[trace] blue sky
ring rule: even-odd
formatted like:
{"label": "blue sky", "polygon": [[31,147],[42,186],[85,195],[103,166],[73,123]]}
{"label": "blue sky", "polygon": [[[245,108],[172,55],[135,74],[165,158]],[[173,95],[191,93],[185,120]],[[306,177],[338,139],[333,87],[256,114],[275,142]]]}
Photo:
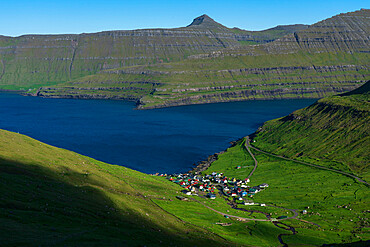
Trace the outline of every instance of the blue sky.
{"label": "blue sky", "polygon": [[10,0],[0,0],[0,35],[16,36],[24,34],[49,34],[95,32],[107,30],[122,30],[146,28],[168,28],[185,26],[191,23],[192,19],[203,14],[207,14],[217,21],[228,27],[237,27],[249,30],[260,30],[284,24],[311,24],[337,14],[357,10],[361,8],[370,8],[370,0],[312,0],[308,1],[296,0],[238,0],[234,1],[218,0],[188,0],[184,1],[168,0],[161,1],[145,0],[134,0],[130,1],[120,0]]}

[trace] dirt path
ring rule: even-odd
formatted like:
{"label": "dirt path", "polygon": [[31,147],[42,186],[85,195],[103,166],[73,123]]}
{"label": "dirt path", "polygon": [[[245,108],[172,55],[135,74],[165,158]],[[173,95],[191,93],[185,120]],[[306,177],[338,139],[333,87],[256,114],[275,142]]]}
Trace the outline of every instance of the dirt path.
{"label": "dirt path", "polygon": [[[282,159],[306,165],[317,168],[334,172],[339,173],[346,176],[353,178],[359,182],[362,183],[367,184],[365,185],[370,186],[370,184],[368,183],[364,180],[356,176],[342,171],[329,168],[318,165],[313,164],[288,158],[278,155],[267,152],[264,151],[250,145],[249,141],[249,137],[247,135],[246,140],[246,146],[247,150],[251,153],[249,148],[248,147],[252,148],[262,153],[272,156]],[[255,160],[254,156],[252,154],[253,159]],[[254,171],[253,169],[252,173],[252,175]]]}

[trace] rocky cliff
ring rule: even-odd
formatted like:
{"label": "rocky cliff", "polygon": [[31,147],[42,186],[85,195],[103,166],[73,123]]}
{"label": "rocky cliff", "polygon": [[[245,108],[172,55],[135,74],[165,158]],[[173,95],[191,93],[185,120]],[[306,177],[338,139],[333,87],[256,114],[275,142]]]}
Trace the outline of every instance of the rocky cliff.
{"label": "rocky cliff", "polygon": [[243,30],[228,29],[205,15],[204,15],[195,19],[192,24],[187,27],[172,29],[149,29],[125,31],[111,31],[73,35],[26,35],[18,37],[10,37],[0,36],[0,88],[17,89],[26,89],[41,85],[53,84],[67,81],[87,75],[95,74],[100,71],[127,66],[142,65],[180,61],[191,55],[210,52],[226,48],[243,46],[245,41],[264,43],[269,42],[290,32],[304,28],[306,26],[293,26],[290,30],[252,32]]}
{"label": "rocky cliff", "polygon": [[[188,27],[175,29],[118,31],[67,36],[74,40],[69,49],[61,44],[71,42],[62,39],[63,36],[51,36],[49,47],[34,48],[40,51],[36,54],[32,48],[19,52],[21,41],[10,56],[23,55],[12,62],[2,59],[3,75],[0,83],[6,84],[12,78],[17,78],[20,86],[37,78],[38,82],[55,81],[29,93],[31,94],[46,97],[128,99],[137,101],[140,109],[192,104],[258,99],[293,98],[318,98],[352,90],[369,80],[369,62],[370,10],[364,10],[338,15],[307,27],[302,25],[282,26],[259,32],[250,32],[237,29],[229,29],[205,15],[198,17]],[[56,53],[70,52],[70,58],[56,61],[44,58],[49,50]],[[40,66],[35,60],[45,62],[41,69],[26,73],[29,65]],[[29,36],[27,45],[33,40],[38,37]],[[2,37],[12,43],[12,38]],[[23,57],[26,51],[30,52],[28,56]],[[64,80],[69,80],[64,83],[56,83]],[[2,49],[3,54],[8,49]],[[287,34],[279,38],[282,33]]]}

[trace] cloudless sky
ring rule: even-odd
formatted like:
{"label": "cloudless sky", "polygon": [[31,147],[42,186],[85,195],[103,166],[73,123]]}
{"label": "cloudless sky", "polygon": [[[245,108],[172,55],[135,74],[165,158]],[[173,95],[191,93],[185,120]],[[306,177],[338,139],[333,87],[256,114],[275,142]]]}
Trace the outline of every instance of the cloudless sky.
{"label": "cloudless sky", "polygon": [[112,30],[125,30],[147,28],[169,28],[187,26],[195,17],[206,14],[227,27],[237,27],[248,30],[261,30],[273,27],[277,25],[296,24],[311,24],[340,13],[358,10],[362,8],[370,8],[370,0],[250,0],[181,0],[133,0],[129,1],[121,0],[0,0],[0,35],[17,36],[24,34],[46,34],[94,32]]}

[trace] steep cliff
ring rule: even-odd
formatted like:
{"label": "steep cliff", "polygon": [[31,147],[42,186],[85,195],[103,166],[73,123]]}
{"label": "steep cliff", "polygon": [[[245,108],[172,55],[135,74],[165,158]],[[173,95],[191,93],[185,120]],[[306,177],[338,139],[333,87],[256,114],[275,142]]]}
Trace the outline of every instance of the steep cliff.
{"label": "steep cliff", "polygon": [[125,31],[111,31],[73,35],[26,35],[18,37],[10,37],[0,36],[0,89],[26,89],[36,87],[40,85],[48,85],[67,81],[87,75],[95,74],[100,71],[108,69],[137,65],[144,65],[177,61],[181,61],[190,55],[209,52],[231,47],[243,46],[249,42],[256,43],[264,43],[269,42],[288,33],[304,28],[305,26],[293,26],[289,29],[280,31],[270,30],[255,32],[227,28],[216,22],[208,16],[204,15],[195,19],[193,23],[187,27],[171,29],[149,29]]}
{"label": "steep cliff", "polygon": [[[183,61],[149,65],[134,66],[103,70],[95,75],[78,78],[70,82],[51,87],[42,88],[32,93],[46,97],[103,98],[113,98],[137,100],[139,109],[145,109],[190,104],[258,99],[301,98],[318,98],[352,90],[358,87],[369,79],[369,60],[370,10],[361,10],[354,12],[338,15],[268,43],[259,45],[240,46],[232,46],[209,53],[191,55]],[[209,30],[208,27],[219,32],[226,28],[206,16],[201,16],[188,27],[194,30]],[[274,29],[293,31],[295,27],[282,26]]]}

